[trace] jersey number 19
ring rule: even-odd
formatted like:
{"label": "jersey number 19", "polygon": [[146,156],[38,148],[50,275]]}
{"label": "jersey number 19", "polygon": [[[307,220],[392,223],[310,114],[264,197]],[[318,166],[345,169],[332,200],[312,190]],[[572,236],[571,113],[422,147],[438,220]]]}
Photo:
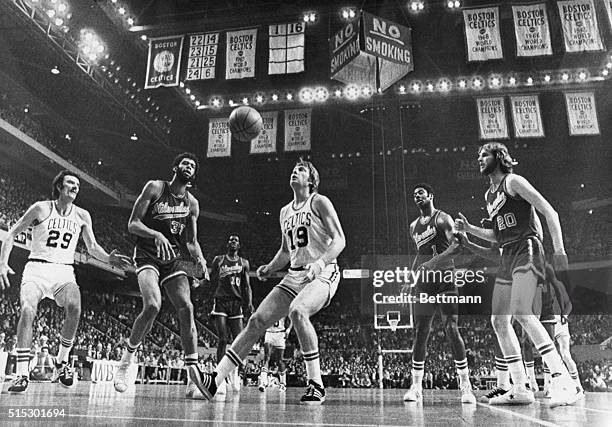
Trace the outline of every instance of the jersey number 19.
{"label": "jersey number 19", "polygon": [[[292,251],[296,249],[296,244],[298,248],[299,247],[304,247],[308,245],[308,231],[305,226],[301,226],[296,229],[295,237],[292,230],[288,230],[288,235],[290,242],[290,248]],[[294,241],[294,236],[295,238],[296,241]]]}

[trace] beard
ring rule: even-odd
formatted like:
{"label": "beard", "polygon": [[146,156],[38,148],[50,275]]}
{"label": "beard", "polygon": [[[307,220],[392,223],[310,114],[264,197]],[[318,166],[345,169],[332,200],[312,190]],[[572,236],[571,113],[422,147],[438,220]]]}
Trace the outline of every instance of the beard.
{"label": "beard", "polygon": [[178,169],[176,173],[177,179],[181,184],[189,184],[193,182],[194,176],[188,177],[182,170]]}

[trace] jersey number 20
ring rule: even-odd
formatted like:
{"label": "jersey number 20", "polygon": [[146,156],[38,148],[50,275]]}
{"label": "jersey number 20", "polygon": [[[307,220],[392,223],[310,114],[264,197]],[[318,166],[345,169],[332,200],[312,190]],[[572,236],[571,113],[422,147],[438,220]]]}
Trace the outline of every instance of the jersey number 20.
{"label": "jersey number 20", "polygon": [[[292,251],[296,249],[296,244],[298,248],[299,247],[304,247],[308,245],[308,231],[305,226],[301,226],[296,229],[295,237],[293,234],[293,230],[288,230],[288,235],[290,242],[290,248]],[[294,243],[294,237],[296,241]]]}
{"label": "jersey number 20", "polygon": [[[57,240],[58,240],[60,236],[60,232],[56,230],[50,230],[46,245],[48,247],[55,247],[59,246]],[[70,243],[73,236],[71,233],[65,232],[62,237],[62,242],[59,243],[61,249],[67,249]]]}

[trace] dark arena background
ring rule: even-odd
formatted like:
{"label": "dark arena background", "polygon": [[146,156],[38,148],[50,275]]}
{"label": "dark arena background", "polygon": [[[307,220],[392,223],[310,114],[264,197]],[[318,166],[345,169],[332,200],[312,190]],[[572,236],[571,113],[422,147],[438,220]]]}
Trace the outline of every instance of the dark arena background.
{"label": "dark arena background", "polygon": [[[143,306],[134,268],[122,271],[92,257],[80,241],[75,258],[75,271],[82,297],[80,322],[69,362],[80,378],[75,389],[65,389],[51,381],[64,313],[52,300],[41,301],[34,322],[29,386],[25,395],[6,392],[15,375],[20,279],[32,244],[30,231],[18,235],[9,261],[11,286],[0,294],[0,424],[45,420],[70,425],[333,425],[337,426],[404,425],[485,425],[612,426],[612,26],[612,2],[605,0],[502,2],[474,0],[253,1],[239,0],[0,0],[0,241],[33,202],[50,199],[51,180],[61,169],[71,169],[82,178],[77,204],[91,213],[95,235],[103,248],[132,255],[135,239],[126,228],[134,201],[149,179],[172,179],[171,159],[183,151],[195,152],[201,163],[191,192],[199,200],[198,240],[210,267],[214,256],[225,253],[229,234],[240,235],[240,255],[248,260],[255,308],[285,274],[281,271],[265,283],[256,278],[255,269],[269,262],[280,247],[279,210],[293,198],[288,178],[298,157],[312,161],[321,174],[320,192],[333,202],[346,236],[346,247],[337,260],[343,275],[332,303],[312,318],[318,337],[327,401],[321,406],[301,406],[298,402],[307,380],[298,338],[291,331],[284,356],[287,367],[287,391],[271,384],[262,393],[257,388],[263,357],[263,338],[253,347],[241,372],[243,387],[209,401],[185,399],[186,374],[176,312],[165,294],[159,314],[137,354],[137,384],[121,395],[113,387],[114,376],[133,323]],[[526,406],[461,405],[454,362],[439,315],[433,322],[426,357],[423,403],[403,402],[402,396],[411,385],[412,303],[401,300],[401,279],[375,282],[375,273],[411,267],[416,249],[408,227],[420,215],[413,196],[414,184],[427,181],[435,190],[435,206],[457,219],[460,212],[475,225],[488,216],[484,196],[490,181],[479,172],[478,147],[489,141],[502,141],[518,164],[513,170],[528,179],[558,212],[569,262],[566,286],[573,308],[570,316],[571,350],[586,397],[572,406],[549,408],[545,397],[542,359],[535,349],[536,402]],[[458,269],[483,272],[483,281],[459,287],[459,328],[465,342],[472,386],[477,399],[495,386],[494,332],[489,319],[496,264],[463,252],[454,260]],[[190,258],[183,265],[193,277],[191,292],[198,338],[199,365],[210,372],[216,364],[217,335],[211,314],[215,286],[201,279]],[[264,131],[251,143],[232,138],[227,121],[232,109],[241,105],[253,107],[263,115]],[[542,218],[546,254],[553,250],[547,222]]]}

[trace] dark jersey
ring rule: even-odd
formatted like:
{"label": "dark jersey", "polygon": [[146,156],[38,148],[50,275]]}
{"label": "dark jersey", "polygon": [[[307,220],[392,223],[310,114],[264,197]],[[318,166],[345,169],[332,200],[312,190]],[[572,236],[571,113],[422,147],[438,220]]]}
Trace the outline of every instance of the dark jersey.
{"label": "dark jersey", "polygon": [[535,217],[536,215],[535,210],[531,204],[519,196],[513,197],[507,192],[506,185],[507,174],[500,183],[496,191],[487,190],[485,197],[487,205],[487,210],[492,221],[496,239],[502,245],[509,242],[521,240],[531,236],[538,236],[538,229]]}
{"label": "dark jersey", "polygon": [[[163,190],[159,197],[149,205],[142,222],[148,227],[154,230],[161,232],[169,241],[175,253],[176,258],[167,261],[169,262],[182,257],[181,253],[181,249],[186,247],[186,236],[185,229],[190,218],[190,213],[189,194],[187,191],[183,197],[177,197],[173,195],[167,182],[164,182]],[[136,258],[144,256],[157,258],[157,251],[154,239],[145,238],[138,236],[136,243]]]}
{"label": "dark jersey", "polygon": [[233,299],[242,300],[242,289],[241,287],[245,281],[246,269],[245,271],[243,259],[239,256],[237,260],[231,260],[225,255],[223,255],[219,264],[218,271],[218,282],[214,297],[214,298],[227,299]]}
{"label": "dark jersey", "polygon": [[[442,211],[435,210],[427,222],[423,222],[421,216],[416,220],[412,232],[412,237],[417,247],[417,266],[429,260],[435,256],[445,251],[451,245],[451,241],[447,237],[445,231],[437,225],[437,221],[438,217]],[[449,260],[447,265],[441,268],[453,268],[453,261]]]}

